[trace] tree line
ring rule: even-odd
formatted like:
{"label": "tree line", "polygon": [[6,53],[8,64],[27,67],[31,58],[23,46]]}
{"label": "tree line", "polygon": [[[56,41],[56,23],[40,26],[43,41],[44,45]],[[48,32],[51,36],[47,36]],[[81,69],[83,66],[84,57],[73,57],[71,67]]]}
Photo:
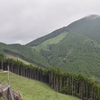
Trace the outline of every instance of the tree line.
{"label": "tree line", "polygon": [[58,92],[74,96],[81,98],[81,100],[100,100],[100,84],[93,80],[85,77],[81,74],[77,75],[73,73],[67,72],[69,73],[62,72],[60,69],[51,67],[49,68],[48,69],[35,66],[31,65],[26,65],[20,61],[16,61],[12,59],[8,59],[2,60],[4,59],[2,54],[0,54],[0,69],[5,70],[7,70],[7,66],[9,66],[9,70],[14,73],[21,76],[27,77],[27,78],[39,80],[39,81],[47,83],[51,88]]}

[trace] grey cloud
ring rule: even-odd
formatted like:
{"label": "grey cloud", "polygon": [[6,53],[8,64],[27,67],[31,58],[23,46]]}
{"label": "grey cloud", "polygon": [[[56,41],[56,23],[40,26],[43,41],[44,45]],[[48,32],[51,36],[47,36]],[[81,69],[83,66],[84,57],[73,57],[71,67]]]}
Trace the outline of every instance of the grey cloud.
{"label": "grey cloud", "polygon": [[1,0],[0,3],[0,42],[11,43],[19,43],[24,44],[29,42],[37,38],[47,34],[57,29],[67,25],[74,21],[90,14],[100,14],[100,10],[99,12],[100,6],[99,8],[100,1],[98,0],[59,0]]}

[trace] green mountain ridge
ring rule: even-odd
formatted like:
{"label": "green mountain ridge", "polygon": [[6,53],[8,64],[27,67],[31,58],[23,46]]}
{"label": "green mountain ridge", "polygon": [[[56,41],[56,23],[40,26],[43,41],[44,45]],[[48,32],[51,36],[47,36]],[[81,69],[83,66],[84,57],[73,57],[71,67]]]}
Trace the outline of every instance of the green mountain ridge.
{"label": "green mountain ridge", "polygon": [[87,36],[87,37],[92,39],[100,43],[100,16],[98,15],[90,15],[92,16],[88,16],[81,19],[72,23],[73,24],[68,25],[67,28],[70,33],[77,33]]}
{"label": "green mountain ridge", "polygon": [[0,43],[0,52],[1,52],[5,54],[7,54],[13,56],[17,58],[20,58],[24,60],[30,62],[28,63],[34,64],[38,66],[45,67],[44,64],[47,66],[49,65],[45,62],[47,61],[42,59],[45,59],[42,55],[37,52],[38,51],[33,50],[30,48],[26,46],[18,44],[12,44],[8,45],[3,43]]}
{"label": "green mountain ridge", "polygon": [[49,66],[57,67],[66,72],[67,71],[68,73],[68,71],[76,73],[82,73],[90,77],[92,76],[96,77],[100,77],[100,72],[99,74],[100,66],[99,68],[100,64],[100,16],[98,15],[91,15],[78,20],[72,23],[66,27],[64,27],[54,31],[51,33],[35,40],[25,45],[19,45],[11,44],[13,45],[0,44],[0,51],[8,54],[7,49],[14,57],[13,53],[16,53],[16,56],[20,56],[19,57],[28,61],[36,64],[43,67],[51,67]]}
{"label": "green mountain ridge", "polygon": [[47,40],[55,37],[61,34],[66,31],[66,28],[64,27],[62,28],[61,28],[52,32],[52,33],[46,35],[35,40],[34,40],[31,42],[25,45],[28,46],[36,46],[43,42]]}

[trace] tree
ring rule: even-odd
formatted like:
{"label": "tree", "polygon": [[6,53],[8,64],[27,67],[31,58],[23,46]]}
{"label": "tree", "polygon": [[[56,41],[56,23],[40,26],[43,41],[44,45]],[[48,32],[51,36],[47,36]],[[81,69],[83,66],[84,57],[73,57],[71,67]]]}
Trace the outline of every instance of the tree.
{"label": "tree", "polygon": [[3,53],[0,53],[0,58],[1,64],[1,68],[3,71],[3,67],[4,55]]}

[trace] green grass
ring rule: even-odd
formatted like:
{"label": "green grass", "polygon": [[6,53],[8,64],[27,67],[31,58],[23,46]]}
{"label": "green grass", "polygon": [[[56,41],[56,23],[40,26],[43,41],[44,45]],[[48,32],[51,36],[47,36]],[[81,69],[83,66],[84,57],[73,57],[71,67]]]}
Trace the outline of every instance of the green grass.
{"label": "green grass", "polygon": [[2,98],[0,98],[0,100],[5,100]]}
{"label": "green grass", "polygon": [[25,64],[29,65],[30,63],[18,57],[16,57],[6,54],[6,58],[12,58],[10,59],[18,60],[24,63]]}
{"label": "green grass", "polygon": [[[45,83],[34,80],[29,79],[24,77],[19,76],[12,73],[10,73],[10,79],[11,87],[16,90],[20,92],[21,95],[23,100],[80,100],[80,99],[67,95],[61,94],[57,92],[56,92],[53,90],[46,84]],[[7,73],[2,73],[1,71],[0,76],[0,81],[2,81],[2,85],[3,84],[7,83]],[[0,99],[0,100],[4,100],[2,99]]]}
{"label": "green grass", "polygon": [[68,33],[67,32],[63,32],[63,33],[53,38],[47,40],[37,46],[33,46],[32,48],[37,50],[38,51],[42,50],[40,49],[47,50],[48,50],[48,45],[52,44],[56,44],[60,42]]}

